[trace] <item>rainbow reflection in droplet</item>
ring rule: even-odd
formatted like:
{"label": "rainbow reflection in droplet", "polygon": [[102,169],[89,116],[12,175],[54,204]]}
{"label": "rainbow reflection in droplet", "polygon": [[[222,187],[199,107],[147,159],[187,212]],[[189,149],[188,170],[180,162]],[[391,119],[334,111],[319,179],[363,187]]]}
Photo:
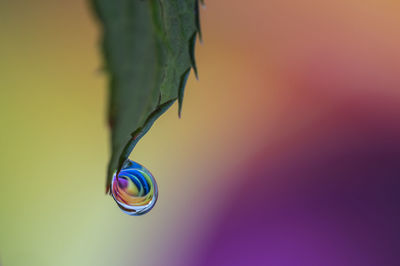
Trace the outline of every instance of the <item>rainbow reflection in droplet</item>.
{"label": "rainbow reflection in droplet", "polygon": [[130,215],[135,215],[135,216],[144,214],[151,210],[157,201],[158,193],[157,185],[155,180],[151,173],[143,166],[133,161],[127,160],[117,176],[117,173],[114,174],[111,185],[111,192],[114,199],[122,211]]}

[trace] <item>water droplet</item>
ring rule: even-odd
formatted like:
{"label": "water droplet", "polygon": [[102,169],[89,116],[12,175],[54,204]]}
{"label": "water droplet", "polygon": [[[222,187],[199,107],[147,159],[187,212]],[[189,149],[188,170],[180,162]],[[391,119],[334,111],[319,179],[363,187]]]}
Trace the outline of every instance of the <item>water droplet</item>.
{"label": "water droplet", "polygon": [[134,215],[136,216],[144,214],[151,210],[157,201],[158,193],[157,185],[155,180],[151,173],[143,166],[133,161],[127,160],[118,175],[115,173],[112,180],[111,187],[112,196],[122,211],[130,215]]}

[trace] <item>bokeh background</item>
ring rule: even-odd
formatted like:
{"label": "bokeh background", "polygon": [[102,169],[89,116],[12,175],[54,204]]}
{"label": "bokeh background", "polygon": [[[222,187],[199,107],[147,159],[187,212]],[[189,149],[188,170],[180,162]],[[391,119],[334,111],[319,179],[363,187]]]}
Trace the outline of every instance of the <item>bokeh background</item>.
{"label": "bokeh background", "polygon": [[107,77],[101,72],[102,59],[98,49],[99,28],[86,1],[36,0],[0,0],[0,264],[6,266],[164,265],[283,265],[398,265],[400,258],[400,127],[399,123],[400,107],[400,2],[391,0],[351,0],[317,1],[306,0],[228,1],[208,1],[202,12],[203,43],[196,50],[200,81],[190,77],[187,87],[182,118],[178,119],[176,106],[167,112],[137,146],[131,157],[150,169],[158,181],[160,193],[156,207],[144,217],[130,217],[122,213],[110,197],[104,194],[105,171],[109,153],[109,137],[106,122]]}

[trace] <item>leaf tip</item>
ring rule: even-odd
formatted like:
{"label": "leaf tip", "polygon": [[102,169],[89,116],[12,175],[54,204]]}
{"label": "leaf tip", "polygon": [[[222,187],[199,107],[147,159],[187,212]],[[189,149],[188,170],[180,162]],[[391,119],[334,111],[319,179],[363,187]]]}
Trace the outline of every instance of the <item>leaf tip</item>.
{"label": "leaf tip", "polygon": [[198,76],[197,68],[195,58],[195,48],[197,32],[194,32],[191,38],[190,37],[189,46],[189,51],[190,55],[191,65],[194,71],[196,79],[198,80],[199,79]]}
{"label": "leaf tip", "polygon": [[184,94],[184,90],[190,73],[191,68],[189,68],[182,74],[180,83],[178,93],[178,117],[181,118],[182,107]]}
{"label": "leaf tip", "polygon": [[200,43],[202,43],[202,33],[201,28],[200,17],[199,4],[204,5],[204,2],[200,0],[197,0],[197,2],[195,6],[195,23],[197,32],[199,36]]}

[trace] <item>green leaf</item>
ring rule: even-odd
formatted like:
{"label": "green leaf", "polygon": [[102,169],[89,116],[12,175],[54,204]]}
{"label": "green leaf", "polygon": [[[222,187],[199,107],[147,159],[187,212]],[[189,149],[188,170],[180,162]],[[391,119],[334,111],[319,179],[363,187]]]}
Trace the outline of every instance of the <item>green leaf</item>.
{"label": "green leaf", "polygon": [[105,60],[105,67],[110,76],[109,95],[109,123],[111,130],[111,148],[112,152],[107,174],[106,191],[108,191],[114,171],[119,171],[137,143],[150,128],[157,119],[178,99],[180,116],[182,106],[185,84],[191,68],[197,73],[194,57],[194,47],[196,40],[196,35],[200,34],[199,13],[199,0],[91,0],[103,30],[102,46]]}

